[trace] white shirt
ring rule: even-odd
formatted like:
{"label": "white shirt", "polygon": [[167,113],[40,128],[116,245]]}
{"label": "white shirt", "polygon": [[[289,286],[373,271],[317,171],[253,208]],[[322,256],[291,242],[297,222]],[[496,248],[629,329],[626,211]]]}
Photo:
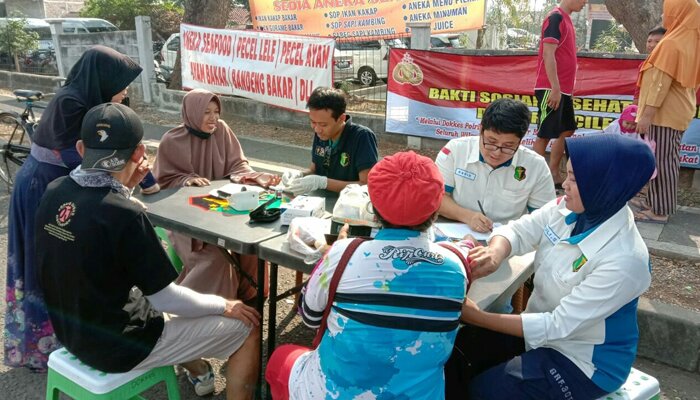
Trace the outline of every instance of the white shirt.
{"label": "white shirt", "polygon": [[495,169],[480,159],[479,136],[454,139],[449,141],[436,158],[436,163],[445,181],[445,191],[450,194],[458,205],[475,212],[480,212],[477,201],[481,201],[486,216],[495,222],[505,223],[520,217],[528,212],[528,208],[533,209],[540,208],[555,197],[554,183],[545,159],[533,151],[520,146],[510,162]]}
{"label": "white shirt", "polygon": [[561,198],[534,212],[495,230],[492,236],[498,235],[506,237],[512,247],[511,255],[521,255],[536,249],[534,289],[525,311],[521,314],[525,344],[528,349],[543,347],[555,349],[570,359],[598,386],[607,391],[614,391],[624,382],[635,358],[638,333],[636,321],[637,298],[649,288],[651,280],[648,250],[635,225],[632,211],[626,206],[592,231],[571,238],[570,234],[575,224],[572,213]]}

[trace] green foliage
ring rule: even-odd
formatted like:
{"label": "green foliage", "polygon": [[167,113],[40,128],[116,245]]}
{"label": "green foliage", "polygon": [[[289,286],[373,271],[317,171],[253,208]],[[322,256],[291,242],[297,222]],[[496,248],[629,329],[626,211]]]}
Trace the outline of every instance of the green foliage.
{"label": "green foliage", "polygon": [[18,72],[19,71],[18,56],[38,48],[38,41],[39,37],[38,33],[24,29],[27,24],[26,18],[13,18],[5,20],[5,23],[0,26],[0,52],[10,55],[14,60]]}
{"label": "green foliage", "polygon": [[632,44],[632,39],[628,32],[622,25],[612,23],[609,29],[603,32],[597,39],[592,50],[600,52],[616,53],[628,51]]}
{"label": "green foliage", "polygon": [[122,30],[131,30],[135,29],[135,17],[141,15],[150,15],[153,8],[156,3],[156,0],[87,0],[80,14],[83,17],[101,18],[109,21]]}

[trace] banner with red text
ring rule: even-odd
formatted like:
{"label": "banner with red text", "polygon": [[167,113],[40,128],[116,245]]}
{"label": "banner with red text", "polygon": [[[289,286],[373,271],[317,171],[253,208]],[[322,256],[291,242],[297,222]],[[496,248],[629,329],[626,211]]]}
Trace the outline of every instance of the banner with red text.
{"label": "banner with red text", "polygon": [[[386,131],[423,137],[449,139],[479,134],[481,118],[485,109],[491,102],[504,97],[520,100],[528,105],[533,114],[530,128],[522,143],[529,148],[534,143],[537,127],[537,101],[533,92],[537,63],[537,55],[461,55],[426,51],[390,49],[386,120]],[[599,133],[619,116],[624,107],[631,104],[639,66],[642,60],[636,59],[616,59],[579,57],[574,106],[578,128],[575,135],[582,135]],[[700,169],[700,106],[690,127],[684,135],[681,150],[681,165]]]}
{"label": "banner with red text", "polygon": [[332,86],[334,39],[247,31],[216,29],[183,24],[180,29],[182,82],[184,89],[202,88],[216,93],[235,95],[294,110],[305,111],[307,98],[316,86]]}
{"label": "banner with red text", "polygon": [[386,36],[408,33],[407,23],[421,22],[430,24],[432,33],[458,32],[482,28],[484,24],[485,0],[250,0],[251,18],[255,29],[273,32],[290,32],[324,36],[345,37],[363,37]]}

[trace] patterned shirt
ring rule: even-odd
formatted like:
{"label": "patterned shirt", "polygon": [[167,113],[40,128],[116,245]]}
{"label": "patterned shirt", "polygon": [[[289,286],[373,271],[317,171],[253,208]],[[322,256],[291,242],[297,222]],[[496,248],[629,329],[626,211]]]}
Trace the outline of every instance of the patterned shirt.
{"label": "patterned shirt", "polygon": [[[301,356],[294,365],[289,382],[291,399],[342,399],[375,398],[444,399],[444,365],[451,353],[458,328],[461,305],[465,297],[467,281],[463,266],[458,257],[449,250],[431,242],[427,234],[402,229],[381,229],[374,240],[361,244],[350,259],[338,287],[334,303],[327,322],[328,327],[318,348]],[[317,327],[328,300],[329,284],[342,255],[351,240],[338,241],[318,265],[312,275],[303,297],[303,318],[308,325]],[[460,246],[459,250],[467,257],[466,249]]]}

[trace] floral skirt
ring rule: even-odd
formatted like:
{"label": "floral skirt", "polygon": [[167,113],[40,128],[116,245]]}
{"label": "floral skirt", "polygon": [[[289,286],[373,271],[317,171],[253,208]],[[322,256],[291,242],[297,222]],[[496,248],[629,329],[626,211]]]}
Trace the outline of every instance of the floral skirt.
{"label": "floral skirt", "polygon": [[68,169],[40,162],[30,156],[17,174],[10,202],[8,225],[8,245],[6,308],[4,332],[4,364],[13,367],[25,367],[38,372],[46,371],[49,354],[60,346],[55,336],[43,298],[42,292],[38,279],[34,251],[34,216],[47,185],[53,180],[68,173]]}

